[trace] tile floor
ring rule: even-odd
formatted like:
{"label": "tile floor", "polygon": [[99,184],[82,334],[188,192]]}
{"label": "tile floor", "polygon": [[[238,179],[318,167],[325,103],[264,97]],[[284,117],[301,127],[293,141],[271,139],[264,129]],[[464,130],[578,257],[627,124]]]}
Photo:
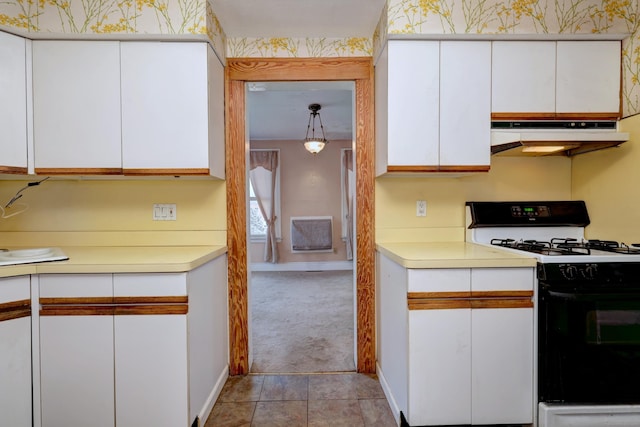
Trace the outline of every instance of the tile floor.
{"label": "tile floor", "polygon": [[278,375],[253,375],[229,377],[204,427],[257,426],[285,426],[289,427],[302,426],[362,426],[391,427],[397,426],[376,376],[353,373],[340,374]]}

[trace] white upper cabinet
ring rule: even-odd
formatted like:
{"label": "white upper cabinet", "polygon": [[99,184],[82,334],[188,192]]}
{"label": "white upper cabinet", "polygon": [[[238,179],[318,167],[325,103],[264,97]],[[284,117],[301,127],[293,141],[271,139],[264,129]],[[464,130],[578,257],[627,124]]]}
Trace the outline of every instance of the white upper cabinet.
{"label": "white upper cabinet", "polygon": [[0,173],[27,173],[27,82],[26,49],[29,42],[23,38],[0,31],[0,127],[2,131],[0,135]]}
{"label": "white upper cabinet", "polygon": [[557,43],[557,56],[556,113],[565,113],[581,112],[590,113],[610,113],[616,115],[620,113],[621,57],[621,45],[619,41],[595,41],[585,42],[565,41]]}
{"label": "white upper cabinet", "polygon": [[435,166],[439,163],[439,80],[440,76],[439,59],[440,44],[436,41],[390,41],[388,45],[388,105],[387,109],[388,131],[387,135],[388,145],[388,164],[396,166],[407,165],[424,165]]}
{"label": "white upper cabinet", "polygon": [[495,113],[549,113],[555,111],[555,41],[506,41],[504,42],[493,42],[492,51],[492,84],[491,111]]}
{"label": "white upper cabinet", "polygon": [[33,77],[35,172],[39,174],[122,175],[187,175],[224,177],[224,68],[207,42],[134,42],[69,40],[63,41],[39,40],[33,42]]}
{"label": "white upper cabinet", "polygon": [[[224,113],[223,68],[207,43],[163,42],[122,42],[121,47],[122,87],[122,161],[125,174],[184,175],[205,175],[212,174],[224,178],[224,151],[216,149],[224,146]],[[223,164],[221,169],[210,171],[211,162]]]}
{"label": "white upper cabinet", "polygon": [[456,171],[459,164],[462,169],[472,170],[476,166],[479,170],[488,169],[490,162],[491,55],[491,42],[457,41],[445,41],[441,43],[440,64],[440,129],[439,162],[441,170]]}
{"label": "white upper cabinet", "polygon": [[569,119],[583,118],[612,119],[619,117],[620,105],[620,88],[621,46],[619,41],[497,41],[493,43],[492,63],[492,113],[494,118]]}
{"label": "white upper cabinet", "polygon": [[35,167],[38,174],[60,173],[83,174],[98,174],[121,173],[120,62],[119,42],[114,41],[38,41],[33,41],[33,80]]}
{"label": "white upper cabinet", "polygon": [[462,172],[488,170],[489,166],[490,146],[491,42],[472,41],[390,40],[378,60],[376,66],[376,123],[377,147],[376,174],[381,175],[390,172]]}

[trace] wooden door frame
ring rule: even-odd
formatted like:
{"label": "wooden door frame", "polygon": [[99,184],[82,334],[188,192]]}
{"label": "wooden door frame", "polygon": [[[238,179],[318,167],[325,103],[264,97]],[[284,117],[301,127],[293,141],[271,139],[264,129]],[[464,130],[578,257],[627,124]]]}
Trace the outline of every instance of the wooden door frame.
{"label": "wooden door frame", "polygon": [[375,373],[375,260],[374,205],[375,166],[374,153],[374,106],[372,57],[346,58],[246,58],[228,59],[225,71],[225,117],[228,271],[230,375],[243,375],[249,373],[248,292],[248,270],[246,214],[246,172],[245,97],[245,83],[251,81],[355,81],[356,189],[356,262],[357,372]]}

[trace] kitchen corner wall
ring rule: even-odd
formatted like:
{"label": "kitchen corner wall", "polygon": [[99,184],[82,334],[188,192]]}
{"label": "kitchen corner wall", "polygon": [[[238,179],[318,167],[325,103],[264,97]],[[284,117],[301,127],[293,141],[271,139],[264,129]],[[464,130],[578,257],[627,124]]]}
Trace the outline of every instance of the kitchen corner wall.
{"label": "kitchen corner wall", "polygon": [[[465,228],[465,201],[537,200],[552,200],[571,199],[571,161],[568,157],[550,156],[545,158],[517,157],[493,157],[490,172],[452,178],[437,177],[429,178],[384,177],[376,179],[376,242],[460,241],[464,240]],[[416,200],[425,200],[427,204],[427,217],[416,217]]]}
{"label": "kitchen corner wall", "polygon": [[630,133],[630,140],[618,147],[577,156],[573,161],[572,180],[572,198],[585,200],[590,215],[591,225],[586,228],[588,238],[618,240],[628,244],[640,242],[640,114],[621,121],[621,130]]}

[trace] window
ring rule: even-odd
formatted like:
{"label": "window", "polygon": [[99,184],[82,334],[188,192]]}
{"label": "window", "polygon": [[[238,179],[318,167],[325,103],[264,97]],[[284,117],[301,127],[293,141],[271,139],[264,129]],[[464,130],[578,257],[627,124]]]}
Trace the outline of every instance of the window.
{"label": "window", "polygon": [[261,238],[264,239],[267,229],[267,225],[265,220],[259,208],[257,200],[250,179],[249,182],[250,198],[249,204],[250,226],[250,234],[251,238],[256,240]]}
{"label": "window", "polygon": [[[254,190],[253,184],[249,178],[248,182],[249,192],[249,236],[251,241],[264,241],[266,236],[267,228],[267,224],[259,206],[258,199]],[[278,162],[278,166],[275,171],[276,181],[274,208],[275,209],[276,221],[275,225],[276,239],[281,240],[281,227],[280,190],[280,162]],[[250,172],[256,180],[260,180],[260,183],[270,187],[271,180],[271,173],[263,167],[259,166]],[[253,149],[250,151],[276,151],[279,157],[279,150],[269,149]]]}

